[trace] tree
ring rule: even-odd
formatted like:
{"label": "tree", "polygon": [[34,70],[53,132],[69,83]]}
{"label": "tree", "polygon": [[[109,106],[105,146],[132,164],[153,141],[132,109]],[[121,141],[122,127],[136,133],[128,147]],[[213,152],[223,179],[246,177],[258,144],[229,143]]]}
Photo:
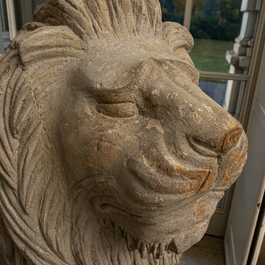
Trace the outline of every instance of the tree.
{"label": "tree", "polygon": [[162,11],[173,13],[175,9],[175,4],[174,6],[173,0],[160,0],[160,4],[162,9]]}
{"label": "tree", "polygon": [[[209,38],[223,40],[233,40],[239,33],[241,24],[242,14],[240,11],[241,0],[193,0],[191,31],[195,38]],[[160,0],[161,5],[163,14],[163,21],[174,21],[182,24],[185,10],[186,0]]]}
{"label": "tree", "polygon": [[162,17],[163,21],[172,21],[177,22],[183,24],[183,14],[181,15],[176,14],[175,9],[175,5],[173,1],[175,0],[159,0],[162,10]]}
{"label": "tree", "polygon": [[[200,17],[203,12],[203,0],[193,0],[193,5],[192,12],[193,16],[198,17],[199,15]],[[176,14],[180,14],[184,15],[185,10],[186,0],[173,0],[175,8],[175,12]]]}
{"label": "tree", "polygon": [[219,21],[219,23],[224,24],[227,22],[236,23],[240,23],[241,21],[242,16],[240,12],[240,8],[241,2],[243,0],[205,0],[203,6],[204,4],[203,10],[204,8],[204,16],[217,18],[215,19]]}
{"label": "tree", "polygon": [[180,15],[184,15],[185,10],[186,0],[173,0],[174,5],[175,7],[175,11],[174,9],[175,14]]}

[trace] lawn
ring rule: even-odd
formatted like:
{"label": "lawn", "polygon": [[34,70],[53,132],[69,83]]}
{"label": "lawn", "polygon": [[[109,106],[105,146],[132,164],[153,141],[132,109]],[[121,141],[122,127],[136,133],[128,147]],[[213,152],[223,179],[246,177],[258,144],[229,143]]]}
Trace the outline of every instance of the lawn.
{"label": "lawn", "polygon": [[230,66],[226,60],[225,57],[227,49],[228,50],[232,50],[234,42],[230,41],[222,41],[206,39],[194,39],[195,42],[193,50],[189,53],[194,63],[196,68],[200,71],[204,71],[221,72],[228,73],[229,71]]}

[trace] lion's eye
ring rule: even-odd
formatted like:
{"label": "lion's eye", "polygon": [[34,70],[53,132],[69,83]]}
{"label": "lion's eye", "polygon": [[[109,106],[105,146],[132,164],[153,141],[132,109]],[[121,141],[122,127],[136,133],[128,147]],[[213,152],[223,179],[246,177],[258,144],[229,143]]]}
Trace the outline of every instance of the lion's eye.
{"label": "lion's eye", "polygon": [[123,103],[105,104],[101,104],[97,105],[97,110],[101,113],[112,117],[121,118],[129,118],[135,116],[138,112],[136,105],[130,102],[125,102]]}

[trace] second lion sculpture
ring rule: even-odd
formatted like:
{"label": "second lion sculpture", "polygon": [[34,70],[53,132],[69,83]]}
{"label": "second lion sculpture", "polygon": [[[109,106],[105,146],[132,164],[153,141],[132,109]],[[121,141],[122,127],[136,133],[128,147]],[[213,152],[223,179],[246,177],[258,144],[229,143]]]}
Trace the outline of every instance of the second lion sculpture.
{"label": "second lion sculpture", "polygon": [[199,75],[188,54],[193,45],[193,39],[187,30],[179,24],[161,21],[161,10],[158,0],[49,0],[35,11],[36,22],[26,24],[12,41],[0,60],[0,223],[1,245],[8,265],[52,264],[57,265],[171,265],[179,263],[180,254],[200,240],[206,230],[217,203],[240,174],[246,159],[247,141],[241,125],[230,115],[202,92],[198,86]]}

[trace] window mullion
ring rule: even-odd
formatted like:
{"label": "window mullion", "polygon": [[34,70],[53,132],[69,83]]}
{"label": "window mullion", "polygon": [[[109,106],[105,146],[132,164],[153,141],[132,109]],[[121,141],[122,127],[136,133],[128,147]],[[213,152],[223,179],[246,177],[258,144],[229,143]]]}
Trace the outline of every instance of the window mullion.
{"label": "window mullion", "polygon": [[14,5],[13,0],[6,0],[7,12],[8,18],[9,32],[10,36],[10,40],[12,40],[16,35],[17,34],[16,29],[16,23],[15,16]]}
{"label": "window mullion", "polygon": [[250,77],[248,76],[250,75],[238,74],[233,74],[217,72],[210,72],[202,71],[200,72],[200,76],[201,78],[218,79],[232,80],[239,81],[248,81]]}
{"label": "window mullion", "polygon": [[192,14],[193,0],[186,0],[185,10],[184,19],[184,26],[189,30],[190,30],[191,18]]}

